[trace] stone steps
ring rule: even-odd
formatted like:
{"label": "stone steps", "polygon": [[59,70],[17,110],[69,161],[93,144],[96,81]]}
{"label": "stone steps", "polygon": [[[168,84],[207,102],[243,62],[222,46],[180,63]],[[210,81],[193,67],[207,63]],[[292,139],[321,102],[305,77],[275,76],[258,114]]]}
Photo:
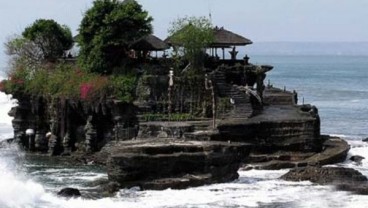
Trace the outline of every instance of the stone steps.
{"label": "stone steps", "polygon": [[250,117],[253,113],[253,110],[248,97],[244,92],[242,92],[234,86],[226,82],[226,78],[224,74],[224,72],[218,71],[216,71],[212,76],[214,82],[220,97],[229,97],[234,105],[234,109],[228,114],[224,115],[224,116],[234,118],[246,118]]}
{"label": "stone steps", "polygon": [[230,114],[231,117],[234,118],[246,118],[251,116],[253,112],[252,106],[250,104],[246,105],[247,104],[240,104],[242,105],[235,106],[235,107]]}

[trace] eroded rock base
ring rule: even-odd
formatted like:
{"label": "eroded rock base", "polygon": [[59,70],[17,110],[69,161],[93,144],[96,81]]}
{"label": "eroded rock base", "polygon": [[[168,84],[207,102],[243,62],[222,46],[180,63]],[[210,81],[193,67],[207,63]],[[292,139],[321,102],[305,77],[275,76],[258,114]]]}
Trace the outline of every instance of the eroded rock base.
{"label": "eroded rock base", "polygon": [[324,141],[322,151],[318,152],[300,152],[280,151],[270,154],[263,154],[251,153],[247,159],[246,164],[243,168],[246,169],[260,169],[271,170],[289,168],[301,167],[305,167],[309,165],[323,165],[339,163],[345,161],[350,147],[347,142],[339,138],[335,137],[323,136]]}
{"label": "eroded rock base", "polygon": [[250,152],[251,146],[247,144],[241,143],[214,142],[196,141],[186,141],[171,139],[158,139],[154,140],[146,140],[124,141],[117,144],[110,150],[111,154],[108,160],[107,165],[109,180],[115,182],[119,183],[121,188],[129,188],[134,186],[138,186],[144,189],[162,190],[167,188],[180,189],[214,183],[228,182],[238,178],[238,170],[242,161]]}

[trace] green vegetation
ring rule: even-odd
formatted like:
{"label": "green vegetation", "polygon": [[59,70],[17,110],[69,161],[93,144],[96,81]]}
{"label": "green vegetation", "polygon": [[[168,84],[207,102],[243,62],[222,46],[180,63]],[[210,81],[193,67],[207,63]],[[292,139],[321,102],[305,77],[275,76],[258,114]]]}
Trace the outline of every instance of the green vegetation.
{"label": "green vegetation", "polygon": [[[159,114],[145,114],[145,120],[169,120],[168,115],[160,113],[165,112],[168,107],[168,76],[169,70],[174,69],[174,85],[171,89],[170,97],[173,102],[170,107],[176,111],[171,114],[170,120],[180,121],[193,119],[193,116],[205,116],[209,99],[204,88],[204,74],[203,65],[205,49],[213,40],[212,25],[208,19],[191,17],[179,19],[174,22],[170,30],[171,42],[180,46],[176,48],[177,56],[172,59],[165,59],[155,62],[147,60],[137,63],[137,59],[131,59],[128,55],[133,43],[152,32],[151,22],[153,18],[134,0],[95,0],[92,7],[86,13],[80,25],[77,41],[80,47],[80,53],[76,61],[63,59],[66,50],[70,49],[73,41],[71,33],[67,26],[62,26],[52,20],[38,20],[24,30],[20,36],[13,39],[6,44],[8,53],[13,61],[8,74],[8,79],[0,83],[0,90],[13,95],[22,95],[41,96],[46,99],[61,98],[91,102],[96,102],[102,99],[118,99],[125,102],[131,102],[135,100],[143,102],[150,101],[161,103],[158,110]],[[192,67],[186,67],[189,61]],[[134,92],[138,92],[137,97]]]}
{"label": "green vegetation", "polygon": [[[180,95],[185,91],[187,96],[189,96],[189,111],[191,115],[202,116],[207,116],[206,109],[206,103],[209,103],[204,86],[205,77],[204,64],[206,57],[206,51],[205,51],[214,40],[213,26],[208,18],[204,17],[186,17],[184,18],[180,18],[171,23],[171,27],[168,32],[170,36],[169,41],[174,47],[173,57],[174,61],[173,67],[175,74],[179,75],[181,82],[177,82],[176,87]],[[180,103],[183,106],[185,99],[179,97]]]}
{"label": "green vegetation", "polygon": [[209,19],[205,17],[187,17],[185,18],[180,18],[175,21],[171,23],[171,28],[169,29],[170,41],[173,45],[180,46],[182,47],[175,47],[176,51],[179,55],[183,55],[192,64],[196,67],[201,67],[203,64],[205,52],[205,48],[209,46],[214,40],[213,31],[213,27]]}
{"label": "green vegetation", "polygon": [[152,29],[150,23],[152,19],[135,0],[120,1],[114,0],[96,0],[92,8],[87,11],[81,24],[78,39],[81,50],[79,61],[81,65],[80,69],[73,63],[65,63],[62,58],[66,51],[72,47],[73,39],[70,30],[67,26],[62,26],[52,20],[37,20],[23,31],[21,36],[15,38],[6,43],[7,51],[12,59],[11,69],[8,73],[9,78],[0,85],[1,90],[13,94],[29,94],[42,96],[46,98],[61,97],[91,101],[104,98],[114,98],[129,102],[133,101],[136,82],[136,76],[129,66],[124,66],[130,45],[140,38],[151,33]]}
{"label": "green vegetation", "polygon": [[102,74],[109,74],[124,66],[125,60],[130,49],[130,45],[136,41],[152,32],[152,27],[151,25],[152,17],[149,16],[147,11],[142,10],[142,7],[136,1],[132,0],[119,1],[117,0],[96,0],[93,5],[86,13],[81,23],[79,30],[78,42],[80,47],[80,55],[79,59],[81,66],[91,72],[94,72]]}

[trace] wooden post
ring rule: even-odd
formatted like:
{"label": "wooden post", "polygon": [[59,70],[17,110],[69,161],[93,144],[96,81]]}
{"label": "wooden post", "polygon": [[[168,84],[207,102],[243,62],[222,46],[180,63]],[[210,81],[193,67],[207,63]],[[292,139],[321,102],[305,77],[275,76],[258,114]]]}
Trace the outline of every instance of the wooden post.
{"label": "wooden post", "polygon": [[217,128],[216,127],[216,100],[215,95],[214,88],[212,84],[212,83],[211,79],[209,82],[211,90],[212,101],[212,105],[213,121],[213,129]]}
{"label": "wooden post", "polygon": [[170,122],[171,118],[171,110],[172,112],[171,106],[172,102],[171,104],[171,86],[169,86],[168,91],[168,111],[169,119],[168,119]]}
{"label": "wooden post", "polygon": [[216,101],[214,88],[211,80],[208,80],[207,73],[205,76],[205,89],[207,90],[211,90],[212,104],[212,124],[214,130],[216,127]]}

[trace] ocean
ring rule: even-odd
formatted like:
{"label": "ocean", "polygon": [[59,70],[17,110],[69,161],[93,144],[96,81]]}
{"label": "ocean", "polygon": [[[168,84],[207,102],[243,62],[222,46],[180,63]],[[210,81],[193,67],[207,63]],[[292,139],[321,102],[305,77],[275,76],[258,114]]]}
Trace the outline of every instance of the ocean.
{"label": "ocean", "polygon": [[[69,186],[79,188],[82,192],[93,189],[92,181],[108,178],[103,170],[94,166],[78,167],[66,164],[61,160],[38,159],[25,154],[15,146],[10,146],[0,150],[0,208],[110,208],[131,207],[138,208],[142,207],[165,208],[177,207],[181,208],[238,207],[288,208],[305,207],[350,207],[354,208],[367,207],[368,201],[368,196],[355,195],[348,192],[334,190],[334,187],[316,185],[309,182],[288,182],[277,179],[288,170],[268,171],[255,170],[245,171],[239,171],[240,176],[238,180],[229,183],[217,184],[182,190],[146,191],[140,191],[134,188],[121,190],[116,196],[107,198],[79,199],[65,199],[57,197],[55,193],[63,187]],[[323,134],[330,134],[339,136],[347,140],[351,146],[350,155],[360,155],[366,158],[359,167],[348,160],[338,166],[355,168],[368,177],[368,144],[360,141],[368,136],[368,90],[366,86],[368,82],[368,57],[362,56],[251,56],[251,63],[273,65],[274,69],[268,74],[266,81],[277,87],[297,91],[299,96],[299,103],[309,103],[318,107],[322,123],[321,130]],[[12,136],[11,119],[6,115],[14,103],[5,94],[0,94],[0,139],[8,138]]]}

